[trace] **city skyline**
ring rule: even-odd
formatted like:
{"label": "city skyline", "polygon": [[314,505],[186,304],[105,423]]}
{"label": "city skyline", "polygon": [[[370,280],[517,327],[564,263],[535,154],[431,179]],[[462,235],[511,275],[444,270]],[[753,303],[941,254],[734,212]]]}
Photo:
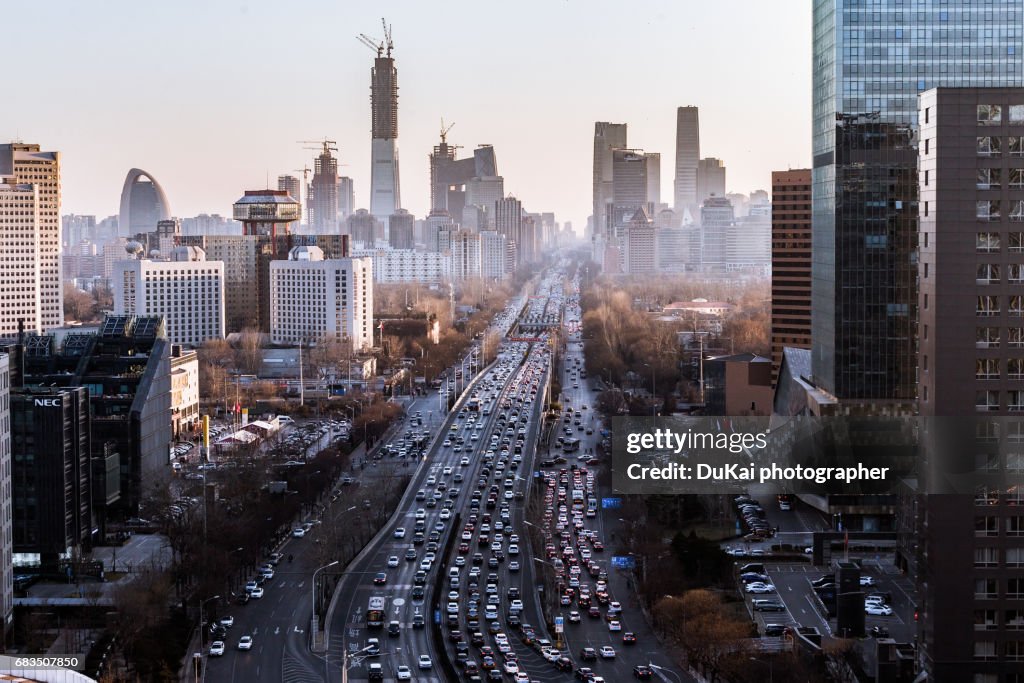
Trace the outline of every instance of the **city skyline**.
{"label": "city skyline", "polygon": [[[676,106],[694,105],[701,109],[701,153],[723,159],[729,168],[729,192],[770,188],[770,171],[808,165],[810,154],[810,13],[804,3],[766,8],[755,2],[734,3],[728,8],[649,2],[639,7],[637,27],[625,33],[614,3],[549,5],[527,4],[511,16],[460,2],[443,15],[411,3],[366,10],[310,2],[297,8],[313,20],[288,33],[273,17],[278,7],[260,2],[230,9],[189,3],[141,9],[119,1],[91,11],[64,2],[61,13],[23,5],[7,9],[13,25],[46,25],[55,48],[34,60],[35,78],[20,91],[39,105],[30,121],[10,109],[0,114],[0,136],[32,142],[63,152],[63,213],[115,215],[123,176],[131,167],[147,168],[162,181],[177,216],[228,212],[240,189],[267,185],[309,163],[314,155],[295,141],[327,137],[338,141],[339,173],[354,178],[357,208],[369,208],[370,104],[367,74],[375,55],[355,38],[359,32],[380,39],[382,10],[394,31],[396,67],[400,70],[404,207],[421,219],[429,212],[429,152],[439,139],[440,118],[457,123],[448,140],[470,151],[479,144],[493,144],[501,158],[506,187],[532,211],[551,211],[581,232],[591,205],[593,126],[599,120],[627,122],[631,145],[674,158]],[[588,50],[596,36],[644,37],[646,50]],[[778,79],[760,79],[742,64],[753,53],[770,54]],[[782,40],[761,30],[768,21],[791,27],[796,40]],[[258,85],[285,75],[294,87],[264,92]],[[32,49],[28,32],[11,35],[14,52]],[[662,172],[661,197],[672,197],[672,173]],[[435,39],[440,30],[460,38],[444,46]],[[164,27],[155,37],[138,28],[148,22]],[[633,96],[609,97],[618,83]],[[728,44],[744,44],[743,54],[730,54]],[[750,126],[752,109],[761,120]],[[194,166],[202,153],[202,171]]]}

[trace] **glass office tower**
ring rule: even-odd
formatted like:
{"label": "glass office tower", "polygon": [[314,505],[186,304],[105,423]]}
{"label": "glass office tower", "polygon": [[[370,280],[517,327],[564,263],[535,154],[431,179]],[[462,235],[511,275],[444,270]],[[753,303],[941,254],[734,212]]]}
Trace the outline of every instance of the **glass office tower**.
{"label": "glass office tower", "polygon": [[915,398],[915,349],[917,285],[917,131],[918,94],[931,87],[1006,87],[1022,85],[1024,0],[815,0],[813,8],[813,161],[812,368],[815,384],[840,399],[905,400]]}

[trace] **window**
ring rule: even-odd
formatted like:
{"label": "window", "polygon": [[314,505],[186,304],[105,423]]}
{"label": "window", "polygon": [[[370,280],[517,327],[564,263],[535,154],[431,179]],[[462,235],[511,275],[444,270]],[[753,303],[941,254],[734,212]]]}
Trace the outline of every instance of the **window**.
{"label": "window", "polygon": [[1007,359],[1007,379],[1024,379],[1024,358],[1018,357],[1015,357]]}
{"label": "window", "polygon": [[1024,547],[1010,547],[1006,549],[1006,567],[1017,567],[1024,566]]}
{"label": "window", "polygon": [[976,641],[974,644],[974,658],[980,660],[994,660],[996,657],[996,643],[993,641]]}
{"label": "window", "polygon": [[982,537],[998,536],[998,518],[994,516],[975,517],[975,536]]}
{"label": "window", "polygon": [[1012,123],[1024,123],[1024,104],[1009,105],[1009,121]]}
{"label": "window", "polygon": [[[1007,580],[1007,597],[1018,599],[1024,597],[1024,578],[1011,578]],[[978,588],[976,580],[976,590]]]}
{"label": "window", "polygon": [[983,317],[989,317],[999,315],[1000,311],[998,297],[989,295],[977,296],[976,307],[976,315]]}
{"label": "window", "polygon": [[[1007,471],[1016,474],[1024,473],[1024,453],[1008,453],[1006,456],[1006,467]],[[1009,529],[1008,530],[1008,535],[1021,535],[1019,534],[1010,534]]]}
{"label": "window", "polygon": [[1024,641],[1009,640],[1005,642],[1005,655],[1006,659],[1015,661],[1024,660]]}
{"label": "window", "polygon": [[976,216],[978,220],[985,221],[995,221],[1000,219],[1001,213],[1001,204],[999,200],[982,200],[976,202]]}
{"label": "window", "polygon": [[1011,284],[1020,284],[1024,283],[1024,267],[1020,264],[1009,264],[1007,267],[1007,281]]}
{"label": "window", "polygon": [[977,181],[976,186],[978,190],[1000,189],[1001,185],[1001,169],[995,168],[983,168],[977,170]]}
{"label": "window", "polygon": [[993,609],[987,609],[983,610],[974,610],[974,630],[998,630],[997,615],[997,611]]}
{"label": "window", "polygon": [[998,284],[1000,281],[1000,266],[997,264],[978,264],[976,276],[976,284]]}
{"label": "window", "polygon": [[999,401],[999,392],[995,390],[976,391],[976,410],[980,412],[999,410],[1000,406]]}
{"label": "window", "polygon": [[1024,221],[1024,200],[1010,200],[1008,208],[1008,215],[1011,221],[1018,222]]}
{"label": "window", "polygon": [[998,380],[1000,375],[999,364],[999,359],[995,358],[980,358],[976,360],[976,379],[983,380]]}
{"label": "window", "polygon": [[996,327],[978,327],[976,330],[976,348],[980,348],[984,349],[991,348],[998,348],[1000,343],[1000,328]]}
{"label": "window", "polygon": [[1001,248],[1001,244],[1000,233],[996,232],[978,232],[976,235],[976,251],[980,253],[988,253],[999,252]]}
{"label": "window", "polygon": [[[975,598],[982,599],[994,599],[998,597],[996,580],[985,578],[983,579],[975,579]],[[1021,583],[1020,587],[1024,592],[1024,579],[1020,579]]]}
{"label": "window", "polygon": [[999,156],[1001,152],[1001,140],[997,137],[987,136],[977,137],[977,152],[978,156]]}
{"label": "window", "polygon": [[1017,412],[1024,411],[1024,391],[1020,390],[1010,390],[1008,393],[1008,410]]}
{"label": "window", "polygon": [[1002,109],[1001,105],[977,105],[977,123],[984,125],[992,125],[1001,123],[1002,119]]}
{"label": "window", "polygon": [[1019,295],[1009,296],[1009,314],[1018,317],[1024,315],[1024,298]]}
{"label": "window", "polygon": [[1024,137],[1018,136],[1010,136],[1007,138],[1009,155],[1013,157],[1019,157],[1024,156]]}
{"label": "window", "polygon": [[974,566],[980,568],[989,568],[998,566],[999,560],[999,553],[998,548],[992,547],[978,547],[974,549]]}

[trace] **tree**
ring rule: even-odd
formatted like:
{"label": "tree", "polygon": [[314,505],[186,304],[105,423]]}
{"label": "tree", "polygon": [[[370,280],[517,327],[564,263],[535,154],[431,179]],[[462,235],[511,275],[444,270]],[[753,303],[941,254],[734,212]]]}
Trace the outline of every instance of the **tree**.
{"label": "tree", "polygon": [[95,301],[92,295],[75,287],[75,286],[69,283],[65,283],[63,293],[65,318],[83,322],[94,320],[96,317]]}
{"label": "tree", "polygon": [[236,351],[236,366],[242,373],[252,375],[258,374],[262,361],[261,349],[263,340],[263,334],[256,328],[245,328],[239,335],[238,347]]}
{"label": "tree", "polygon": [[689,590],[680,597],[666,596],[656,604],[652,612],[652,617],[657,628],[683,648],[690,662],[698,665],[709,680],[716,681],[722,672],[724,663],[733,658],[746,656],[747,640],[750,633],[750,624],[732,617],[723,605],[720,595],[707,590]]}

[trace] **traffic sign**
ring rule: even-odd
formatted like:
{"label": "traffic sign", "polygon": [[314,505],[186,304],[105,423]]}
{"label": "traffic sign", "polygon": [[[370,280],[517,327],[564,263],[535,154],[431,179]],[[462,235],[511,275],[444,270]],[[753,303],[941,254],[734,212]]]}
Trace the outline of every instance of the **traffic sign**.
{"label": "traffic sign", "polygon": [[635,557],[629,556],[613,556],[611,563],[613,567],[621,569],[635,569],[636,565]]}
{"label": "traffic sign", "polygon": [[617,509],[621,508],[622,502],[622,498],[616,497],[606,497],[602,499],[602,508],[607,509]]}
{"label": "traffic sign", "polygon": [[555,628],[555,633],[560,634],[564,632],[564,618],[561,616],[556,616],[554,620]]}

